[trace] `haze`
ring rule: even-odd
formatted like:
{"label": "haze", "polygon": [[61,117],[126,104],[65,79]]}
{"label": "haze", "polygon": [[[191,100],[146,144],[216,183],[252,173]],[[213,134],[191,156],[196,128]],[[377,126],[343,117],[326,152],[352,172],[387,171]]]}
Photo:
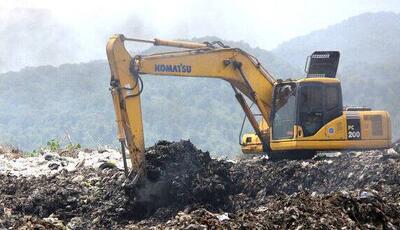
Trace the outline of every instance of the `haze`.
{"label": "haze", "polygon": [[[151,38],[157,37],[164,38],[189,38],[213,35],[226,40],[245,41],[254,47],[258,46],[265,49],[272,49],[281,43],[297,36],[307,34],[312,31],[325,28],[353,16],[366,12],[387,11],[400,12],[400,3],[396,0],[383,0],[328,1],[314,0],[292,1],[285,0],[281,1],[206,1],[202,0],[190,1],[173,0],[169,1],[88,1],[64,0],[60,1],[44,0],[31,1],[27,0],[0,0],[0,31],[2,35],[0,39],[0,49],[8,51],[0,53],[0,72],[20,69],[26,66],[47,65],[57,65],[67,62],[83,62],[95,59],[105,59],[105,45],[108,37],[114,33],[123,33],[132,37]],[[38,25],[41,30],[34,30]]]}

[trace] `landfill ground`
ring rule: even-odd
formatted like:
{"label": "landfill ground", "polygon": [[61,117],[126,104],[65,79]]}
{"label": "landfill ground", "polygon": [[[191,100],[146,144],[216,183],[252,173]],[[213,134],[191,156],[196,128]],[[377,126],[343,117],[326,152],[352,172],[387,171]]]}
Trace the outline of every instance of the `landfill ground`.
{"label": "landfill ground", "polygon": [[68,151],[57,154],[48,152],[37,156],[27,157],[16,151],[0,150],[0,229],[202,229],[400,229],[400,152],[400,146],[385,150],[353,151],[342,152],[333,157],[319,156],[309,160],[293,160],[271,161],[264,157],[235,161],[212,159],[209,153],[200,151],[188,141],[172,142],[161,141],[146,151],[147,167],[147,176],[136,185],[125,179],[119,153],[111,150],[95,151]]}

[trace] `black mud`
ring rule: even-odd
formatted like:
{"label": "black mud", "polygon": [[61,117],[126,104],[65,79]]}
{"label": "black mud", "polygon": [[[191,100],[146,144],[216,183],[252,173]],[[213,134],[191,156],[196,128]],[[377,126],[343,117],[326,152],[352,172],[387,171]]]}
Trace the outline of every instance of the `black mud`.
{"label": "black mud", "polygon": [[271,162],[265,159],[245,160],[235,163],[211,159],[208,153],[197,150],[188,140],[175,143],[161,142],[147,150],[147,177],[138,184],[134,185],[125,180],[123,172],[117,169],[79,169],[73,172],[64,171],[54,176],[30,177],[18,177],[10,175],[0,175],[0,228],[34,228],[38,229],[53,228],[68,228],[75,229],[144,228],[152,226],[159,228],[187,228],[191,229],[212,228],[284,228],[293,229],[326,228],[370,228],[397,229],[400,225],[400,154],[390,151],[351,152],[332,158],[320,157],[312,160]]}

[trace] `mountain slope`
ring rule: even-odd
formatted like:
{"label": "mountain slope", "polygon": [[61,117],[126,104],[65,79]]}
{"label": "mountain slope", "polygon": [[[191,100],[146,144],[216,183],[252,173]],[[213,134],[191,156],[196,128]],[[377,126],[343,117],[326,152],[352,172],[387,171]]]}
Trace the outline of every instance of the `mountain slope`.
{"label": "mountain slope", "polygon": [[328,28],[316,31],[304,36],[297,37],[280,45],[271,52],[290,63],[292,65],[299,68],[303,68],[305,63],[305,57],[315,50],[340,50],[342,55],[342,66],[359,64],[363,63],[372,64],[380,63],[381,64],[390,63],[397,60],[398,61],[400,57],[400,40],[398,39],[400,35],[400,14],[388,12],[381,12],[377,13],[367,13],[352,17],[338,24],[330,26]]}
{"label": "mountain slope", "polygon": [[[25,149],[33,149],[45,144],[50,138],[58,138],[65,142],[66,134],[70,135],[73,141],[78,142],[86,146],[113,144],[117,146],[114,113],[110,94],[108,90],[109,80],[108,64],[105,60],[88,63],[63,65],[58,67],[45,66],[34,68],[27,68],[17,72],[10,72],[0,75],[0,142],[15,144]],[[218,154],[236,154],[240,152],[238,141],[238,133],[243,117],[243,113],[229,84],[221,80],[213,79],[202,79],[153,76],[143,76],[144,88],[142,99],[146,143],[152,144],[160,139],[177,140],[182,139],[189,139],[198,146]],[[295,74],[295,70],[287,64],[281,62],[268,52],[258,48],[254,49],[242,42],[236,42],[231,46],[240,47],[257,56],[266,67],[272,66],[271,72],[282,74]],[[158,52],[163,50],[158,47],[147,52]]]}

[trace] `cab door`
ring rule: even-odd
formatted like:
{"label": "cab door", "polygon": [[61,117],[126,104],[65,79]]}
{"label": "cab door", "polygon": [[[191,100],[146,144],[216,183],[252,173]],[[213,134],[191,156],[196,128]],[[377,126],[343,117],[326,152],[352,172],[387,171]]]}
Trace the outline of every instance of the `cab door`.
{"label": "cab door", "polygon": [[309,82],[301,84],[299,92],[297,123],[302,129],[302,137],[309,137],[314,135],[326,124],[336,118],[342,115],[342,105],[341,88],[339,83],[328,83]]}

